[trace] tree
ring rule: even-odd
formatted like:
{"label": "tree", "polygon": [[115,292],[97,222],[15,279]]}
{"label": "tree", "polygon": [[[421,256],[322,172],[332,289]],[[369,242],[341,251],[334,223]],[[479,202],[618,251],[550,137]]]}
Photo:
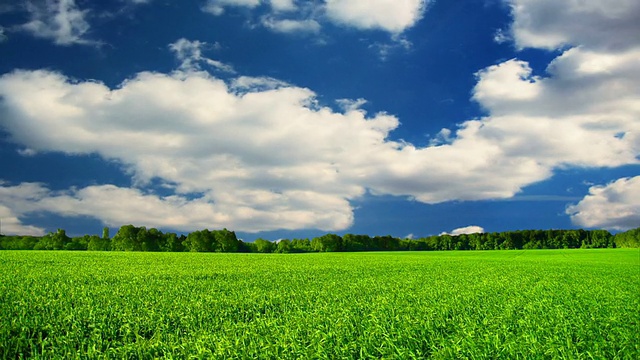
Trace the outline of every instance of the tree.
{"label": "tree", "polygon": [[616,234],[614,238],[615,246],[617,247],[636,248],[640,247],[640,227],[633,229],[627,231]]}
{"label": "tree", "polygon": [[84,236],[72,238],[70,242],[66,243],[64,247],[64,250],[86,250],[88,249],[88,245],[91,239],[95,237],[95,238],[99,238],[98,237],[97,235],[84,235]]}
{"label": "tree", "polygon": [[254,241],[254,243],[256,247],[256,251],[260,253],[270,253],[274,251],[276,247],[276,246],[273,242],[260,238],[259,238]]}
{"label": "tree", "polygon": [[154,228],[148,230],[144,227],[141,227],[138,232],[137,237],[137,241],[140,245],[142,251],[147,251],[151,252],[160,251],[160,244],[162,240],[163,236],[162,232]]}
{"label": "tree", "polygon": [[319,237],[314,238],[311,243],[312,248],[314,251],[325,252],[336,252],[342,250],[342,238],[335,234],[326,234]]}
{"label": "tree", "polygon": [[103,228],[102,239],[108,239],[110,238],[109,233],[109,229],[110,231],[109,227],[105,227]]}
{"label": "tree", "polygon": [[71,238],[67,236],[65,230],[59,228],[55,233],[51,232],[40,239],[36,245],[34,246],[34,250],[62,250],[67,243],[71,242]]}
{"label": "tree", "polygon": [[183,243],[186,251],[195,252],[209,252],[216,251],[217,243],[215,238],[215,234],[211,232],[207,229],[204,230],[191,232]]}
{"label": "tree", "polygon": [[222,230],[214,231],[215,240],[217,244],[217,251],[224,252],[238,252],[240,244],[236,236],[235,232],[230,231],[225,228]]}
{"label": "tree", "polygon": [[311,243],[309,239],[293,239],[291,242],[291,252],[298,253],[307,252],[311,252],[312,250]]}
{"label": "tree", "polygon": [[138,233],[140,229],[132,225],[123,225],[118,231],[111,241],[112,250],[119,251],[142,251],[141,243],[138,242]]}
{"label": "tree", "polygon": [[278,241],[275,251],[277,253],[288,253],[292,252],[291,240],[287,239],[282,239]]}
{"label": "tree", "polygon": [[167,233],[163,234],[159,246],[160,251],[171,252],[178,252],[183,251],[184,247],[183,248],[182,242],[187,238],[182,239],[178,237],[176,233]]}
{"label": "tree", "polygon": [[342,238],[342,246],[344,251],[361,251],[374,250],[372,247],[371,238],[367,235],[345,234]]}
{"label": "tree", "polygon": [[2,236],[0,239],[0,249],[7,250],[33,250],[35,246],[40,240],[42,238],[31,236]]}
{"label": "tree", "polygon": [[107,251],[111,250],[111,240],[108,238],[100,238],[96,236],[90,238],[90,240],[87,246],[87,250],[92,251]]}

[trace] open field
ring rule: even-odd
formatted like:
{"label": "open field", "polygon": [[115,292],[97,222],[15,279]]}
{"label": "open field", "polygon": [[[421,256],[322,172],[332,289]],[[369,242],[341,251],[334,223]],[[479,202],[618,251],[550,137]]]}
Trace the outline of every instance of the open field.
{"label": "open field", "polygon": [[605,249],[597,250],[538,250],[443,252],[335,253],[286,255],[270,254],[161,253],[0,251],[0,358],[38,357],[49,358],[211,358],[477,358],[557,358],[636,359],[640,357],[640,251],[636,249]]}

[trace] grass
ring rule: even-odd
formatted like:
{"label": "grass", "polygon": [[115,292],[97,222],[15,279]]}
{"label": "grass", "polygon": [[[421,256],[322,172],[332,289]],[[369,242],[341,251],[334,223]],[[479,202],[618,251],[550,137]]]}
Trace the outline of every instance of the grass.
{"label": "grass", "polygon": [[635,359],[640,358],[640,251],[636,249],[606,249],[598,250],[571,250],[378,253],[332,253],[291,255],[172,253],[136,253],[0,251],[0,358],[302,358],[345,359],[368,358],[413,358],[458,359],[522,358]]}

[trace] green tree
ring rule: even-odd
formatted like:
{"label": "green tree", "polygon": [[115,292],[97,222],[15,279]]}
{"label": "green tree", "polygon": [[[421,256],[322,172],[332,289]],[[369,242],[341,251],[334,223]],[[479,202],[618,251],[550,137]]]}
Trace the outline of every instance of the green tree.
{"label": "green tree", "polygon": [[614,242],[616,247],[629,248],[640,248],[640,227],[633,229],[627,231],[616,234],[614,238]]}
{"label": "green tree", "polygon": [[297,253],[310,252],[312,251],[311,243],[309,239],[293,239],[291,242],[291,252]]}
{"label": "green tree", "polygon": [[257,238],[254,242],[256,249],[257,252],[262,253],[271,253],[275,250],[276,246],[273,242],[261,238]]}
{"label": "green tree", "polygon": [[183,247],[182,242],[187,238],[180,240],[182,239],[176,235],[178,234],[172,233],[166,233],[162,235],[162,238],[159,245],[160,251],[169,252],[179,252],[183,251]]}
{"label": "green tree", "polygon": [[207,229],[203,229],[205,230],[191,232],[183,243],[186,251],[195,252],[211,252],[215,251],[218,247],[217,240],[216,242],[215,234]]}
{"label": "green tree", "polygon": [[277,253],[291,253],[292,251],[291,241],[288,239],[282,239],[277,242],[277,245],[275,251]]}
{"label": "green tree", "polygon": [[112,250],[119,251],[142,251],[142,247],[140,242],[138,240],[138,233],[140,229],[132,225],[125,225],[120,228],[116,234],[111,240],[111,246]]}
{"label": "green tree", "polygon": [[86,250],[88,249],[88,245],[92,237],[99,238],[95,235],[84,235],[84,236],[72,238],[70,242],[66,243],[64,247],[64,250]]}
{"label": "green tree", "polygon": [[320,252],[336,252],[342,250],[342,238],[335,234],[326,234],[319,237],[314,238],[311,242],[312,250]]}
{"label": "green tree", "polygon": [[214,231],[215,240],[217,244],[217,251],[224,252],[238,252],[240,244],[236,236],[235,232],[227,230],[225,227],[223,230]]}
{"label": "green tree", "polygon": [[107,251],[111,250],[111,240],[108,238],[102,238],[95,236],[96,237],[91,237],[91,238],[87,246],[87,250],[92,251]]}
{"label": "green tree", "polygon": [[34,246],[34,250],[62,250],[67,243],[71,242],[71,238],[67,236],[65,230],[59,228],[55,233],[51,232],[40,239],[36,245]]}

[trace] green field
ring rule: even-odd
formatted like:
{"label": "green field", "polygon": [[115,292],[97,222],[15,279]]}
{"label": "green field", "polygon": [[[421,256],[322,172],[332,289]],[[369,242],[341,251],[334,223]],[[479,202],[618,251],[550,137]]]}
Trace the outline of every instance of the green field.
{"label": "green field", "polygon": [[79,252],[0,251],[0,358],[301,358],[349,359],[364,358],[472,358],[531,358],[640,359],[640,251],[636,249],[604,249],[600,250],[543,250],[300,254],[296,255],[260,254]]}

